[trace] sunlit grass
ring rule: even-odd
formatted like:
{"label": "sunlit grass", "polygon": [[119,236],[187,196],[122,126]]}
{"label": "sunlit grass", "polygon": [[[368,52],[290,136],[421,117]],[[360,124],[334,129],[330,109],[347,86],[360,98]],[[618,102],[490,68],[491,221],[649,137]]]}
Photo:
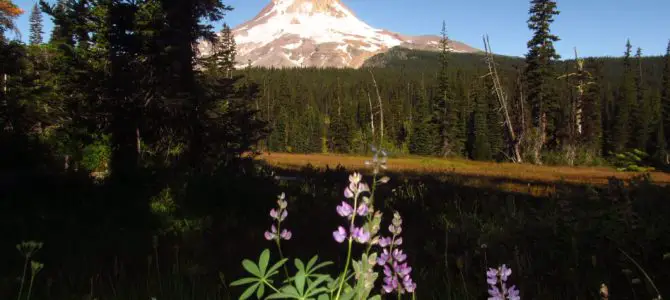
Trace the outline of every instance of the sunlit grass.
{"label": "sunlit grass", "polygon": [[[402,173],[433,175],[464,175],[464,184],[482,186],[493,186],[501,190],[528,193],[536,195],[545,195],[555,190],[554,184],[565,183],[584,185],[602,185],[607,184],[609,178],[628,179],[641,174],[633,172],[619,172],[612,168],[602,167],[543,166],[537,165],[473,161],[462,159],[447,159],[412,156],[404,157],[389,158],[388,165],[390,171]],[[297,169],[310,165],[316,168],[334,168],[339,165],[347,169],[358,170],[365,168],[364,162],[367,158],[363,156],[331,154],[302,154],[280,153],[263,153],[257,159],[262,160],[273,166],[286,169]],[[670,184],[670,174],[659,172],[650,172],[652,181],[659,184]]]}

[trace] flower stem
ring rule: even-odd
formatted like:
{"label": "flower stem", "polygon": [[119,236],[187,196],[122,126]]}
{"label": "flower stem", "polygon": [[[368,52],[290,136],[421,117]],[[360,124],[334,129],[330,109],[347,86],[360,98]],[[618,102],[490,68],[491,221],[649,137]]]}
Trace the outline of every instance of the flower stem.
{"label": "flower stem", "polygon": [[338,291],[334,300],[338,300],[340,296],[344,283],[350,262],[352,249],[353,237],[351,233],[351,229],[353,228],[356,214],[358,198],[359,196],[358,190],[354,196],[354,207],[353,205],[354,210],[351,219],[349,230],[348,246],[347,257],[345,264],[345,266],[339,286]]}
{"label": "flower stem", "polygon": [[24,263],[23,274],[21,280],[21,281],[18,298],[16,299],[20,300],[22,295],[23,288],[24,288],[26,274],[27,270],[28,260],[27,256]]}
{"label": "flower stem", "polygon": [[[281,226],[281,221],[278,221],[277,224],[277,235],[275,240],[280,257],[280,259],[284,260],[284,256],[281,247],[280,243],[281,237],[280,238]],[[286,264],[283,264],[283,268],[287,279],[290,278]]]}
{"label": "flower stem", "polygon": [[31,296],[32,292],[33,285],[34,283],[35,275],[36,275],[34,271],[31,276],[27,297],[26,299],[29,300]]}

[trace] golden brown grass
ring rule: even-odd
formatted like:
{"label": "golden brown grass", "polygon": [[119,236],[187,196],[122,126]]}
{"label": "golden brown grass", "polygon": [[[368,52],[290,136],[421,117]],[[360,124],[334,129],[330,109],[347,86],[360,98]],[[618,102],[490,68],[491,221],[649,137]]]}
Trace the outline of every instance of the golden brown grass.
{"label": "golden brown grass", "polygon": [[[609,178],[628,179],[641,174],[630,172],[619,172],[611,168],[601,167],[541,166],[537,165],[472,161],[461,159],[446,159],[422,157],[401,157],[399,158],[389,158],[388,163],[389,170],[393,172],[444,175],[448,174],[463,175],[469,179],[482,182],[497,179],[496,187],[508,190],[520,191],[521,186],[526,192],[543,194],[551,192],[548,188],[559,182],[575,184],[582,184],[601,185],[606,184]],[[359,156],[328,154],[299,154],[277,153],[263,153],[257,158],[277,167],[289,169],[296,169],[310,164],[315,167],[320,168],[342,166],[350,170],[362,170],[367,167],[363,164],[369,157]],[[651,177],[654,182],[661,184],[670,184],[670,174],[661,172],[652,172]],[[531,183],[535,185],[539,184],[544,191],[531,191]]]}

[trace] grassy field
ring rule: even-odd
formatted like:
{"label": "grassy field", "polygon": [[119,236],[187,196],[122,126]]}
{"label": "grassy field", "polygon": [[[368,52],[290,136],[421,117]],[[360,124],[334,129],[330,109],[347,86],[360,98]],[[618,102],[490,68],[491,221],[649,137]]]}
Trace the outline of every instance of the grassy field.
{"label": "grassy field", "polygon": [[[468,185],[492,185],[499,189],[510,191],[523,192],[534,194],[544,194],[552,192],[556,184],[593,185],[603,185],[607,183],[609,178],[628,179],[641,174],[633,172],[619,172],[612,168],[600,167],[541,166],[537,165],[472,161],[460,159],[446,159],[422,157],[401,157],[388,159],[388,171],[395,173],[426,175],[460,175]],[[364,170],[366,167],[364,163],[369,157],[359,156],[328,154],[300,154],[278,153],[262,153],[257,159],[262,160],[273,166],[285,169],[296,169],[309,165],[318,168],[334,168],[340,165],[349,170]],[[670,184],[670,174],[661,172],[650,172],[653,181],[660,184]]]}

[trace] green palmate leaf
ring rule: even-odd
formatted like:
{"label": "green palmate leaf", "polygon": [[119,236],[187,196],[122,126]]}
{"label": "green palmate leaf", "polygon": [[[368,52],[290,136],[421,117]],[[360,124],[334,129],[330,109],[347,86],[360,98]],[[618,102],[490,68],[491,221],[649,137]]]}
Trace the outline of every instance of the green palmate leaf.
{"label": "green palmate leaf", "polygon": [[263,277],[260,273],[260,271],[257,265],[253,262],[247,259],[246,259],[244,260],[243,260],[242,264],[245,270],[246,270],[253,275],[257,276],[257,277],[261,278]]}
{"label": "green palmate leaf", "polygon": [[244,300],[248,298],[254,293],[256,289],[259,285],[259,283],[256,283],[256,284],[249,286],[243,293],[240,297],[239,300]]}
{"label": "green palmate leaf", "polygon": [[304,271],[298,271],[298,272],[295,277],[295,279],[296,287],[300,295],[304,295],[305,279],[306,277]]}
{"label": "green palmate leaf", "polygon": [[380,295],[376,295],[372,297],[367,300],[381,300],[381,296]]}
{"label": "green palmate leaf", "polygon": [[306,272],[308,275],[312,275],[317,270],[329,265],[333,264],[333,262],[329,261],[324,262],[320,263],[312,268],[308,267],[310,266],[308,265]]}
{"label": "green palmate leaf", "polygon": [[311,258],[309,262],[307,263],[306,270],[311,270],[312,266],[314,266],[314,265],[318,260],[318,255],[315,255],[315,256]]}
{"label": "green palmate leaf", "polygon": [[330,300],[329,295],[327,294],[322,294],[318,296],[317,300]]}
{"label": "green palmate leaf", "polygon": [[270,256],[270,252],[269,249],[265,249],[261,254],[259,260],[259,267],[261,275],[264,275],[266,270],[269,263]]}
{"label": "green palmate leaf", "polygon": [[302,261],[301,260],[296,258],[294,261],[295,267],[299,270],[297,271],[302,271],[303,273],[307,273],[305,269],[305,267]]}
{"label": "green palmate leaf", "polygon": [[256,293],[256,297],[259,299],[262,299],[262,297],[264,294],[265,290],[265,286],[264,284],[260,284],[258,288]]}
{"label": "green palmate leaf", "polygon": [[247,277],[247,278],[238,279],[230,284],[232,286],[236,286],[248,284],[254,282],[258,282],[258,279],[256,278]]}
{"label": "green palmate leaf", "polygon": [[285,258],[276,263],[267,271],[266,276],[267,277],[273,276],[281,266],[285,264],[288,259]]}

